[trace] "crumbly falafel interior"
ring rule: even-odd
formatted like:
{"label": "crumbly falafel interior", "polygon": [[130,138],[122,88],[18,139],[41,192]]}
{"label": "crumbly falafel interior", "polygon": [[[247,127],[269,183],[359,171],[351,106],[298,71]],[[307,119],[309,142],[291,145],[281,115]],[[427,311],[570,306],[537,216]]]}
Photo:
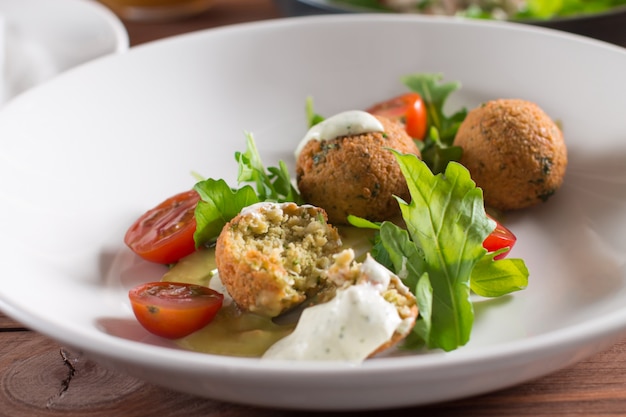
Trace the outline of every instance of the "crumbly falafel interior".
{"label": "crumbly falafel interior", "polygon": [[[354,256],[354,252],[350,249],[346,249],[333,257],[334,262],[329,268],[327,272],[328,278],[331,283],[338,288],[344,288],[351,285],[358,285],[369,281],[369,276],[361,270],[361,264],[355,261]],[[402,319],[410,318],[415,316],[413,309],[416,305],[415,297],[396,275],[390,272],[390,283],[381,293],[384,299],[395,306],[399,314]],[[330,292],[323,301],[326,301],[334,296],[334,292]]]}
{"label": "crumbly falafel interior", "polygon": [[[329,236],[330,226],[318,211],[301,207],[297,208],[270,206],[262,211],[263,215],[256,215],[244,216],[237,224],[238,231],[235,235],[242,253],[253,251],[258,251],[275,266],[274,272],[281,276],[295,291],[307,291],[318,287],[324,276],[324,270],[333,262],[332,255],[336,252],[339,245],[333,235]],[[265,267],[259,263],[258,268]]]}

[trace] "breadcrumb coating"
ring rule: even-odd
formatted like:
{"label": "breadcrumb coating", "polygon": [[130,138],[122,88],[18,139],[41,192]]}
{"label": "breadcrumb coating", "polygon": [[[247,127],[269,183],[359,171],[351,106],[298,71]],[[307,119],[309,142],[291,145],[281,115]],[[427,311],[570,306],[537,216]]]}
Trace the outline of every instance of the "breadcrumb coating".
{"label": "breadcrumb coating", "polygon": [[463,148],[463,155],[460,161],[469,170],[474,181],[483,191],[486,205],[502,211],[514,210],[529,207],[545,201],[559,189],[563,182],[568,160],[566,147],[561,130],[542,109],[534,103],[518,99],[501,99],[490,101],[475,109],[471,110],[459,128],[454,143]]}
{"label": "breadcrumb coating", "polygon": [[420,156],[420,152],[414,141],[406,132],[400,123],[381,116],[375,116],[384,126],[384,132],[373,132],[356,135],[339,137],[331,140],[311,140],[304,147],[300,153],[296,162],[296,173],[298,188],[304,199],[311,204],[324,208],[332,224],[345,224],[347,216],[351,214],[374,221],[381,221],[399,215],[399,206],[394,196],[400,197],[406,200],[410,198],[407,185],[395,157],[388,149],[394,149],[402,153],[410,153]]}

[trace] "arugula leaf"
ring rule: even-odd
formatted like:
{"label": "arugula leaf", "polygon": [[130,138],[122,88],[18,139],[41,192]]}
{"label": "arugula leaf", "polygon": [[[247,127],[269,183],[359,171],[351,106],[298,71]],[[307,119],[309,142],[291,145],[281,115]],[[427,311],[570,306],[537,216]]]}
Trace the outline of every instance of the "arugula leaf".
{"label": "arugula leaf", "polygon": [[444,171],[449,161],[459,161],[463,150],[453,144],[456,133],[467,114],[467,110],[463,108],[449,116],[444,112],[444,106],[449,95],[461,87],[459,82],[442,83],[442,74],[418,73],[402,77],[402,82],[411,90],[421,95],[427,110],[428,120],[428,133],[421,145],[422,158],[428,165],[434,173],[439,173]]}
{"label": "arugula leaf", "polygon": [[[239,167],[237,180],[239,185],[246,183],[243,187],[232,189],[224,180],[206,179],[195,184],[194,188],[199,194],[201,198],[194,212],[197,224],[194,239],[196,247],[213,244],[225,224],[238,214],[245,207],[258,202],[266,201],[302,203],[302,198],[291,182],[291,178],[286,165],[283,161],[279,161],[279,166],[265,168],[259,154],[252,134],[246,132],[247,146],[245,153],[236,152],[235,157]],[[251,184],[255,185],[256,189]]]}
{"label": "arugula leaf", "polygon": [[438,130],[441,142],[446,145],[452,145],[458,127],[465,117],[467,113],[466,109],[462,109],[449,116],[446,115],[443,109],[446,101],[451,93],[461,88],[460,82],[452,82],[442,83],[443,74],[421,73],[407,75],[401,78],[402,82],[411,90],[418,93],[424,101],[427,108],[429,126],[434,127]]}
{"label": "arugula leaf", "polygon": [[426,345],[426,341],[430,339],[430,335],[432,327],[432,312],[433,290],[428,274],[424,273],[419,279],[414,291],[419,309],[419,316],[412,331],[407,337],[400,348],[414,350],[422,348]]}
{"label": "arugula leaf", "polygon": [[450,116],[447,116],[443,109],[447,99],[453,92],[461,88],[461,83],[457,81],[452,82],[442,83],[443,75],[439,74],[418,73],[416,74],[410,74],[402,77],[402,81],[408,88],[422,96],[428,115],[428,123],[430,127],[436,128],[439,133],[439,142],[447,146],[451,146],[454,141],[454,137],[461,123],[467,115],[467,110],[463,108],[454,113]]}
{"label": "arugula leaf", "polygon": [[424,252],[420,245],[412,241],[407,231],[390,222],[383,222],[380,228],[380,240],[387,257],[393,265],[393,270],[408,288],[412,289],[418,306],[419,316],[414,326],[411,339],[405,343],[406,347],[410,346],[413,349],[422,348],[430,338],[432,326],[433,290],[428,274],[428,266],[426,262]]}
{"label": "arugula leaf", "polygon": [[412,241],[407,231],[392,223],[387,221],[382,223],[380,230],[380,235],[381,243],[388,254],[388,256],[392,263],[394,271],[407,287],[414,288],[417,286],[419,279],[427,268],[424,257],[423,249]]}
{"label": "arugula leaf", "polygon": [[473,305],[470,299],[471,292],[486,297],[498,297],[527,287],[529,273],[522,259],[508,259],[494,260],[504,249],[490,253],[482,245],[485,239],[495,228],[495,222],[486,215],[481,189],[476,187],[466,168],[455,162],[448,164],[444,174],[433,174],[425,163],[413,155],[406,155],[393,151],[409,186],[411,197],[410,204],[398,198],[406,229],[388,221],[376,223],[354,216],[349,216],[348,220],[353,226],[378,230],[371,253],[376,260],[395,272],[414,293],[417,300],[419,315],[412,333],[403,344],[403,349],[438,348],[449,351],[466,344],[470,337],[474,316]]}
{"label": "arugula leaf", "polygon": [[473,292],[484,297],[499,297],[517,291],[525,289],[528,284],[528,280],[529,272],[523,260],[507,258],[494,261],[494,257],[507,249],[500,250],[486,255],[476,264],[472,272],[470,283],[470,287]]}
{"label": "arugula leaf", "polygon": [[279,167],[271,167],[267,168],[267,172],[262,162],[252,134],[246,131],[247,144],[247,148],[244,153],[236,152],[235,157],[239,165],[239,171],[237,180],[239,184],[248,182],[255,183],[259,201],[272,201],[281,202],[290,201],[301,202],[301,197],[291,182],[291,178],[287,168],[283,161],[279,161]]}
{"label": "arugula leaf", "polygon": [[[419,276],[427,272],[432,288],[432,312],[430,330],[425,341],[429,348],[439,348],[448,351],[463,345],[469,340],[474,318],[473,306],[470,299],[470,278],[475,265],[487,253],[481,244],[495,226],[485,213],[481,189],[476,187],[466,168],[455,162],[449,163],[444,174],[434,175],[427,166],[414,155],[404,155],[394,151],[410,190],[411,202],[407,203],[398,199],[408,232],[414,244],[423,251],[424,261],[424,269]],[[393,242],[386,242],[384,247],[393,247]],[[384,243],[386,237],[380,235]]]}
{"label": "arugula leaf", "polygon": [[224,180],[208,179],[195,184],[194,189],[197,191],[201,198],[195,210],[194,214],[197,225],[194,234],[194,240],[197,247],[215,240],[226,223],[240,212],[243,208],[260,201],[259,198],[252,187],[248,185],[237,190],[231,189]]}
{"label": "arugula leaf", "polygon": [[310,128],[319,123],[325,120],[325,118],[314,111],[313,99],[311,97],[307,97],[305,107],[306,116],[307,120],[307,126]]}
{"label": "arugula leaf", "polygon": [[433,173],[442,173],[450,161],[459,161],[462,155],[462,148],[458,146],[451,146],[447,145],[440,140],[439,133],[437,129],[432,126],[429,135],[426,139],[421,150],[422,158],[428,165]]}

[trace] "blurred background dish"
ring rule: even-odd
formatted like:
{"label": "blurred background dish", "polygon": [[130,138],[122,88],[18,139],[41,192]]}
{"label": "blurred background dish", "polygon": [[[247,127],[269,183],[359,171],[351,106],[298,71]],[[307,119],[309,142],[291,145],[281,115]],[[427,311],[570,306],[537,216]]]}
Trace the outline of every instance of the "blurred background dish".
{"label": "blurred background dish", "polygon": [[0,5],[0,83],[0,105],[32,87],[51,78],[59,73],[83,63],[107,54],[123,52],[128,49],[129,43],[128,35],[121,21],[105,7],[91,0],[1,0]]}
{"label": "blurred background dish", "polygon": [[[602,10],[569,16],[556,16],[549,18],[541,18],[521,17],[508,20],[557,29],[614,43],[626,47],[626,1],[613,1],[616,6]],[[363,1],[347,0],[275,0],[278,7],[285,15],[292,16],[339,13],[369,13],[373,12],[392,13],[389,9],[382,6],[371,6],[378,2],[374,0]],[[594,3],[610,3],[606,1]]]}
{"label": "blurred background dish", "polygon": [[100,2],[106,5],[120,17],[125,20],[146,22],[169,21],[190,17],[204,12],[210,9],[216,0],[100,0]]}

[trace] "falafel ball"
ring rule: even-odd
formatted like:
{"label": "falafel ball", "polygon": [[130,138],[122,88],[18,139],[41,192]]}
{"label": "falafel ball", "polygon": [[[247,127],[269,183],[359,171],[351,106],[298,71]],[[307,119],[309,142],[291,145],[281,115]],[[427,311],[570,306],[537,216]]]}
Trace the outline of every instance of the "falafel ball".
{"label": "falafel ball", "polygon": [[567,151],[561,130],[544,111],[534,103],[519,99],[498,99],[486,103],[470,111],[458,130],[454,144],[464,149],[460,162],[469,170],[474,181],[483,191],[486,205],[501,211],[507,211],[525,208],[544,202],[558,190],[562,184],[567,166]]}
{"label": "falafel ball", "polygon": [[333,255],[339,251],[342,243],[338,231],[327,222],[327,217],[323,209],[307,205],[299,206],[294,203],[258,203],[247,208],[225,225],[216,242],[216,262],[221,281],[236,304],[244,310],[270,317],[274,317],[300,304],[319,289],[325,282],[325,271],[333,262]]}
{"label": "falafel ball", "polygon": [[329,140],[310,140],[302,149],[297,158],[296,165],[296,173],[298,189],[305,201],[325,209],[331,222],[335,224],[347,224],[347,215],[351,214],[374,221],[380,221],[391,218],[399,214],[399,206],[394,196],[408,200],[410,197],[406,181],[394,156],[387,147],[402,153],[409,153],[421,156],[418,147],[399,122],[380,116],[374,116],[383,125],[383,131],[370,132],[337,137]]}

